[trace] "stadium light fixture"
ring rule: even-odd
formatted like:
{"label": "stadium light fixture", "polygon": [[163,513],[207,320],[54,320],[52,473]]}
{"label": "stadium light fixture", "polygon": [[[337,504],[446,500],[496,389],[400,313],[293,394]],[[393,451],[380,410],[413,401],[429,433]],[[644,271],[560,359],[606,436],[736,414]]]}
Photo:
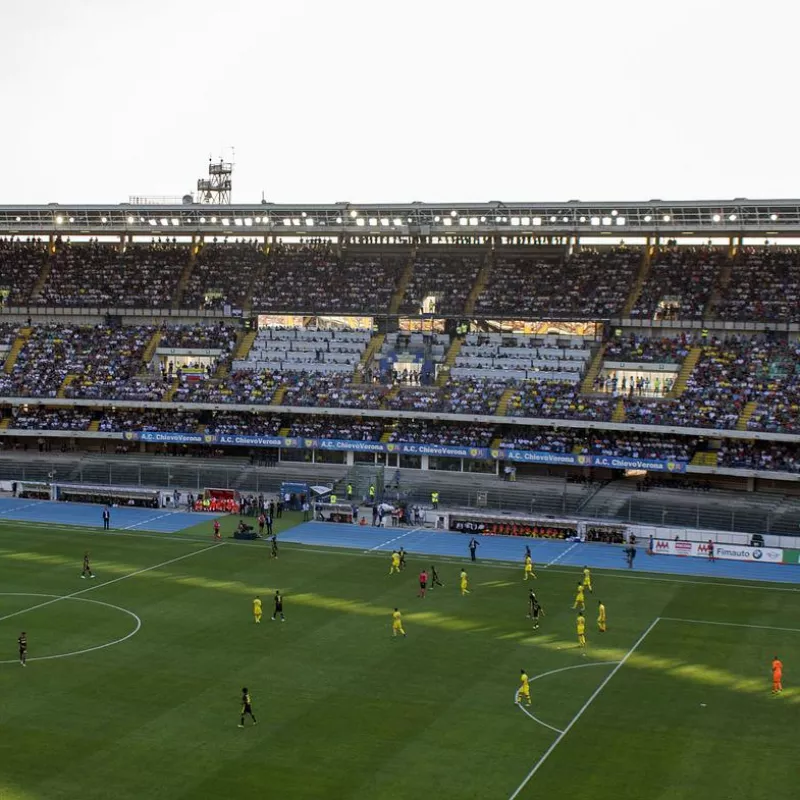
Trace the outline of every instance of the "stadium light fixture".
{"label": "stadium light fixture", "polygon": [[663,214],[662,221],[665,223],[669,223],[671,219],[670,215],[666,214],[664,216]]}
{"label": "stadium light fixture", "polygon": [[230,223],[230,222],[229,218],[222,218],[221,220],[221,224],[224,226],[228,226]]}
{"label": "stadium light fixture", "polygon": [[251,218],[245,218],[244,221],[245,226],[252,226],[253,222],[253,219]]}
{"label": "stadium light fixture", "polygon": [[128,216],[127,219],[127,224],[131,225],[134,224],[134,219],[132,216]]}
{"label": "stadium light fixture", "polygon": [[70,217],[69,220],[70,223],[74,223],[75,220],[74,217]]}
{"label": "stadium light fixture", "polygon": [[512,217],[511,220],[511,225],[514,226],[518,226],[520,223],[520,218],[518,217]]}
{"label": "stadium light fixture", "polygon": [[457,217],[457,211],[453,210],[450,212],[450,216],[454,218]]}
{"label": "stadium light fixture", "polygon": [[600,224],[600,219],[597,217],[592,217],[590,221],[591,226],[599,226]]}
{"label": "stadium light fixture", "polygon": [[358,211],[354,209],[353,208],[350,212],[350,217],[353,218],[357,218],[358,216]]}
{"label": "stadium light fixture", "polygon": [[17,216],[15,219],[15,220],[17,223],[21,222],[21,217]]}
{"label": "stadium light fixture", "polygon": [[543,223],[541,217],[533,217],[532,220],[532,225],[535,226],[539,226]]}
{"label": "stadium light fixture", "polygon": [[773,214],[770,215],[770,219],[771,221],[775,221],[778,219],[778,215],[773,213]]}
{"label": "stadium light fixture", "polygon": [[206,219],[205,217],[201,217],[199,220],[200,224],[204,224],[206,223]]}
{"label": "stadium light fixture", "polygon": [[234,218],[234,225],[238,226],[242,226],[243,225],[243,221],[242,218]]}
{"label": "stadium light fixture", "polygon": [[409,224],[413,222],[413,218],[408,216],[407,221]]}
{"label": "stadium light fixture", "polygon": [[524,226],[528,226],[530,223],[530,218],[528,217],[522,217],[521,220],[521,224]]}
{"label": "stadium light fixture", "polygon": [[439,217],[438,215],[434,217],[434,221],[435,223],[439,223],[441,220],[440,215]]}
{"label": "stadium light fixture", "polygon": [[480,218],[480,222],[482,223],[486,223],[487,219],[485,216],[481,216]]}
{"label": "stadium light fixture", "polygon": [[292,220],[292,224],[297,227],[301,226],[301,219],[299,218],[293,218]]}
{"label": "stadium light fixture", "polygon": [[729,221],[733,222],[736,221],[737,217],[737,215],[735,214],[730,214],[729,217]]}
{"label": "stadium light fixture", "polygon": [[602,224],[605,226],[610,226],[612,223],[612,218],[608,216],[602,218]]}
{"label": "stadium light fixture", "polygon": [[460,217],[459,220],[459,225],[464,226],[468,225],[468,218],[464,217]]}
{"label": "stadium light fixture", "polygon": [[586,217],[582,216],[578,219],[581,224],[585,224],[586,220]]}
{"label": "stadium light fixture", "polygon": [[161,218],[160,220],[160,224],[163,226],[168,226],[169,223],[167,218]]}
{"label": "stadium light fixture", "polygon": [[549,221],[551,222],[549,223],[554,223],[556,222],[556,218],[555,216],[551,216]]}
{"label": "stadium light fixture", "polygon": [[357,217],[356,224],[359,226],[363,227],[365,223],[364,224],[364,219],[359,217],[358,219]]}
{"label": "stadium light fixture", "polygon": [[650,223],[652,220],[652,216],[648,214],[649,215],[645,215],[644,220],[646,223]]}
{"label": "stadium light fixture", "polygon": [[157,220],[155,219],[151,219],[150,218],[149,223],[152,226],[156,226],[157,224]]}
{"label": "stadium light fixture", "polygon": [[63,217],[59,215],[55,219],[56,224],[61,225],[59,224],[63,224]]}
{"label": "stadium light fixture", "polygon": [[287,227],[291,226],[291,219],[289,218],[284,218],[283,221],[283,225]]}
{"label": "stadium light fixture", "polygon": [[307,212],[303,211],[302,213],[301,211],[301,217],[303,217],[303,218],[307,217]]}
{"label": "stadium light fixture", "polygon": [[310,227],[313,227],[315,223],[314,219],[312,218],[307,218],[306,221],[306,225]]}
{"label": "stadium light fixture", "polygon": [[615,209],[611,211],[611,216],[614,217],[618,216],[618,211]]}
{"label": "stadium light fixture", "polygon": [[568,223],[569,219],[567,216],[563,216],[562,218],[562,222],[564,223]]}
{"label": "stadium light fixture", "polygon": [[256,216],[254,221],[255,221],[256,224],[260,224],[261,222],[261,217]]}
{"label": "stadium light fixture", "polygon": [[452,224],[452,220],[450,218],[446,218],[442,221],[445,226],[449,226]]}
{"label": "stadium light fixture", "polygon": [[469,220],[469,224],[472,226],[477,226],[478,224],[478,218],[476,217],[470,217]]}
{"label": "stadium light fixture", "polygon": [[179,226],[180,224],[180,220],[177,218],[172,218],[171,221],[172,225],[175,226]]}
{"label": "stadium light fixture", "polygon": [[714,223],[719,223],[721,219],[721,216],[718,214],[714,214],[712,218]]}
{"label": "stadium light fixture", "polygon": [[499,223],[503,220],[502,219],[500,216],[496,216],[495,218],[495,222],[498,223]]}
{"label": "stadium light fixture", "polygon": [[616,219],[616,224],[619,226],[624,226],[626,223],[626,218],[619,215]]}
{"label": "stadium light fixture", "polygon": [[101,222],[102,224],[106,224],[108,220],[109,219],[105,216],[102,216],[101,218]]}
{"label": "stadium light fixture", "polygon": [[385,218],[381,218],[381,225],[384,226],[388,227],[390,225],[390,221],[389,218],[383,217]]}
{"label": "stadium light fixture", "polygon": [[370,226],[375,226],[379,223],[378,222],[377,218],[373,217],[370,217],[368,221]]}
{"label": "stadium light fixture", "polygon": [[400,218],[396,218],[393,220],[393,224],[396,226],[400,226],[402,225],[402,221]]}
{"label": "stadium light fixture", "polygon": [[211,222],[212,224],[216,224],[217,220],[218,219],[214,216],[211,217]]}
{"label": "stadium light fixture", "polygon": [[336,223],[338,224],[342,224],[343,220],[342,217],[337,217],[336,219]]}

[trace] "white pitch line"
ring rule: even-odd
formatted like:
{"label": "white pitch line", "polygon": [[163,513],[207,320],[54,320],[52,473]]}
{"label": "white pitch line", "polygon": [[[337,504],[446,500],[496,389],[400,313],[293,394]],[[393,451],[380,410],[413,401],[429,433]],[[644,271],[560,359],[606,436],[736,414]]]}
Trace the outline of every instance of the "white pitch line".
{"label": "white pitch line", "polygon": [[0,515],[3,515],[13,513],[29,507],[34,506],[38,504],[37,502],[32,502],[20,506],[16,506],[7,509],[3,511],[0,511]]}
{"label": "white pitch line", "polygon": [[563,558],[570,552],[580,544],[580,542],[575,542],[569,547],[556,557],[546,564],[544,565],[547,569],[558,562]]}
{"label": "white pitch line", "polygon": [[661,620],[681,623],[714,625],[715,626],[734,627],[763,630],[786,632],[800,633],[800,628],[781,627],[775,626],[719,621],[690,619],[667,617],[662,617]]}
{"label": "white pitch line", "polygon": [[[530,683],[558,673],[589,667],[604,666],[611,666],[619,663],[614,661],[607,662],[591,662],[572,665],[560,668],[536,675],[528,681]],[[516,704],[529,717],[541,725],[561,734],[563,731],[545,722],[529,712],[518,701]],[[518,695],[515,691],[515,702]]]}
{"label": "white pitch line", "polygon": [[532,778],[597,697],[614,676],[624,665],[658,623],[661,618],[657,617],[653,621],[639,638],[601,683],[547,750],[536,763],[517,788],[510,796],[508,800],[515,800],[527,785]]}
{"label": "white pitch line", "polygon": [[406,537],[416,532],[423,530],[424,529],[420,527],[418,527],[413,529],[381,543],[380,544],[365,551],[362,552],[366,553],[370,553],[379,550],[384,547],[390,544]]}
{"label": "white pitch line", "polygon": [[125,575],[88,587],[65,596],[60,596],[54,599],[0,617],[0,622],[53,604],[62,600],[71,599],[95,590],[174,563],[217,548],[223,546],[225,543],[219,543],[202,549],[191,552],[146,568],[141,569]]}
{"label": "white pitch line", "polygon": [[129,530],[133,529],[162,518],[170,516],[175,513],[183,513],[181,512],[166,512],[156,516],[150,517],[141,521],[128,526],[123,527],[121,530]]}
{"label": "white pitch line", "polygon": [[[80,597],[66,598],[56,595],[36,593],[4,592],[0,595],[7,596],[48,597],[59,599],[74,599],[79,601],[108,607],[132,616],[136,623],[135,629],[123,637],[103,644],[75,651],[47,656],[31,657],[26,660],[30,661],[39,661],[60,659],[93,652],[123,643],[138,633],[142,626],[142,620],[138,615],[128,609],[109,603]],[[0,665],[18,663],[18,659],[0,661]]]}

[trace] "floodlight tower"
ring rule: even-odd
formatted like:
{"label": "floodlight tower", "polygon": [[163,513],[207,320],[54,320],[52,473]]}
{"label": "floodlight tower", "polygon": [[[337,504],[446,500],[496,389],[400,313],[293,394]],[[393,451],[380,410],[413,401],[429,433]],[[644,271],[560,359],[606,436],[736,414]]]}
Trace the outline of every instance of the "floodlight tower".
{"label": "floodlight tower", "polygon": [[217,205],[232,204],[232,182],[233,162],[220,159],[219,162],[213,162],[209,157],[208,178],[202,178],[197,181],[198,202]]}

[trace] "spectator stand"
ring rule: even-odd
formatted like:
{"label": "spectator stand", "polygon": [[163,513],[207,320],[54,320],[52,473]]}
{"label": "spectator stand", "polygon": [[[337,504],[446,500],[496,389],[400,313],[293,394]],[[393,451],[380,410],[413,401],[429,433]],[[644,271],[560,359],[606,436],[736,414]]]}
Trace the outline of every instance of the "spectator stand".
{"label": "spectator stand", "polygon": [[436,379],[438,366],[443,362],[450,345],[450,337],[447,333],[397,332],[386,334],[378,358],[377,373],[385,378],[384,382],[399,386],[431,386]]}

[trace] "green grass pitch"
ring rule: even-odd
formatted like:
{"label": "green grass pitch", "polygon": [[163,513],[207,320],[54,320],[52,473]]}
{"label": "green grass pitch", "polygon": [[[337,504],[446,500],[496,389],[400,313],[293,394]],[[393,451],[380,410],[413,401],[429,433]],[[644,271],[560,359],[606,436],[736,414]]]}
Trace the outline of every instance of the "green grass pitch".
{"label": "green grass pitch", "polygon": [[[283,545],[277,562],[263,543],[211,545],[209,524],[183,535],[106,535],[101,532],[1,523],[0,538],[0,796],[4,800],[133,800],[169,798],[399,800],[426,797],[460,800],[520,797],[752,800],[793,796],[796,782],[795,740],[800,703],[800,595],[789,585],[756,586],[596,571],[587,611],[588,655],[577,650],[572,600],[577,571],[541,569],[535,587],[547,615],[536,633],[526,617],[526,587],[521,567],[468,563],[472,593],[462,598],[456,585],[460,561],[437,563],[445,587],[417,599],[417,572],[431,561],[411,554],[404,574],[388,576],[388,556]],[[533,720],[513,703],[521,667],[539,678],[531,683]],[[238,728],[241,687],[251,690],[258,726]],[[770,660],[776,652],[784,662],[785,692],[771,697]],[[286,624],[270,621],[274,589],[285,592]],[[402,610],[408,638],[392,640],[390,613],[396,605]],[[30,662],[24,670],[17,662],[16,639],[22,629],[28,633]],[[598,597],[608,606],[609,632],[597,634],[594,611]],[[79,579],[83,550],[91,550],[95,581]],[[256,593],[264,600],[265,619],[256,626],[250,611]],[[77,656],[41,659],[86,650]]]}

